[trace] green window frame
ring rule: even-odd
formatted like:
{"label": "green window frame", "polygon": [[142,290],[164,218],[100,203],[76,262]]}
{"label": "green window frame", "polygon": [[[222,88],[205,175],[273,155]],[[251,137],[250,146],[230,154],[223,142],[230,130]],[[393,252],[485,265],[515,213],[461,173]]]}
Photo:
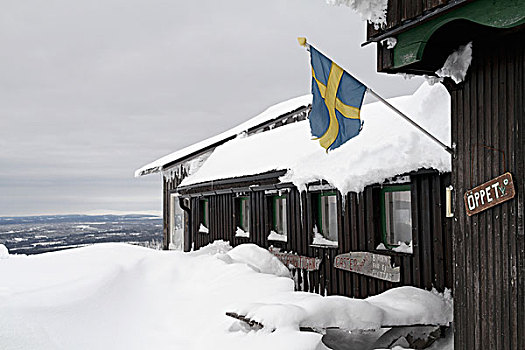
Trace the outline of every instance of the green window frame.
{"label": "green window frame", "polygon": [[287,220],[288,222],[287,213],[287,198],[286,194],[281,196],[272,196],[272,208],[273,214],[272,225],[272,229],[277,233],[286,236],[288,231],[287,226]]}
{"label": "green window frame", "polygon": [[383,244],[388,248],[392,248],[397,247],[399,241],[409,243],[412,239],[412,215],[411,192],[411,184],[406,185],[386,186],[381,189],[381,215],[382,237]]}
{"label": "green window frame", "polygon": [[[318,232],[326,239],[330,240],[334,242],[338,242],[338,218],[337,207],[338,203],[337,198],[337,192],[326,192],[324,193],[319,193],[317,196],[317,228]],[[335,199],[335,208],[335,212],[330,211],[330,204],[328,201],[331,199]],[[329,225],[334,222],[330,218],[331,214],[335,215],[335,221],[335,225]]]}
{"label": "green window frame", "polygon": [[199,201],[200,209],[200,224],[207,228],[209,227],[209,203],[208,199],[202,199]]}
{"label": "green window frame", "polygon": [[238,227],[239,227],[246,232],[249,232],[250,226],[250,198],[245,196],[243,197],[237,197],[238,203]]}

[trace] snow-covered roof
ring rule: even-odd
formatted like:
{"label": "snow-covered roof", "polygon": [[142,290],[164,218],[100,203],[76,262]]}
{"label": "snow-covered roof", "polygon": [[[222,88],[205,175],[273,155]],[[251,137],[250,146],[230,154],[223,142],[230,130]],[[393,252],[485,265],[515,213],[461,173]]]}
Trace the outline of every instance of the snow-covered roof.
{"label": "snow-covered roof", "polygon": [[136,177],[153,173],[159,172],[164,165],[181,160],[190,155],[232,137],[240,134],[247,130],[277,118],[283,115],[310,104],[312,99],[311,95],[306,95],[291,99],[275,105],[267,109],[258,115],[239,125],[222,133],[189,146],[158,159],[142,167],[135,172]]}
{"label": "snow-covered roof", "polygon": [[[446,151],[380,102],[375,102],[363,106],[361,113],[364,126],[360,134],[340,147],[328,153],[312,138],[307,120],[290,124],[265,132],[242,138],[236,138],[216,148],[199,170],[183,180],[181,187],[214,180],[232,178],[263,173],[274,170],[288,170],[280,181],[290,182],[302,189],[309,183],[325,180],[344,194],[351,191],[360,192],[368,185],[382,182],[395,176],[423,168],[431,168],[444,172],[451,170],[451,157]],[[425,83],[412,95],[393,98],[388,101],[445,143],[450,145],[450,97],[446,89],[440,84],[432,86]]]}

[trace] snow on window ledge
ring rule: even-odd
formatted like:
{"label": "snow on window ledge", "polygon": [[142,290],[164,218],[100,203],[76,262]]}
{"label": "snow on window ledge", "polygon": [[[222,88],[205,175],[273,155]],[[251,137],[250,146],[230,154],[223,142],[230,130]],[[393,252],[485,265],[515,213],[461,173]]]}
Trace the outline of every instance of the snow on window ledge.
{"label": "snow on window ledge", "polygon": [[236,232],[235,237],[249,238],[250,237],[250,233],[246,231],[239,227],[238,226]]}
{"label": "snow on window ledge", "polygon": [[287,242],[287,236],[282,234],[280,234],[272,230],[266,239],[276,241]]}
{"label": "snow on window ledge", "polygon": [[311,246],[320,247],[336,248],[338,247],[338,243],[337,241],[333,241],[326,238],[321,234],[317,232],[316,228],[314,228],[314,238],[312,243]]}
{"label": "snow on window ledge", "polygon": [[386,247],[383,243],[380,243],[376,248],[376,250],[380,250],[407,254],[413,254],[413,250],[412,241],[411,241],[407,244],[404,242],[399,241],[401,242],[398,242],[398,246],[391,248]]}
{"label": "snow on window ledge", "polygon": [[203,233],[207,234],[209,233],[209,229],[206,227],[201,223],[199,229],[199,233]]}

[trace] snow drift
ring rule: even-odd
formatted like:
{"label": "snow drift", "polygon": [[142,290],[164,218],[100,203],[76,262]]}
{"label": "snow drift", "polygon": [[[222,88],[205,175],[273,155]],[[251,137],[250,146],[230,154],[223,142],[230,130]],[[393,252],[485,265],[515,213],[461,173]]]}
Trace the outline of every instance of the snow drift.
{"label": "snow drift", "polygon": [[[382,322],[447,322],[451,316],[446,298],[410,287],[395,289],[378,296],[362,300],[334,296],[328,297],[293,291],[294,285],[292,279],[278,276],[284,267],[280,262],[272,260],[266,250],[253,245],[240,246],[233,249],[225,242],[219,241],[197,252],[185,253],[170,251],[157,251],[125,244],[103,244],[64,251],[28,256],[9,255],[9,259],[0,259],[0,336],[2,349],[258,349],[315,350],[326,349],[320,342],[321,334],[298,331],[298,324],[316,324],[375,328]],[[243,330],[237,321],[226,316],[224,312],[234,310],[245,312],[276,328],[274,332]]]}

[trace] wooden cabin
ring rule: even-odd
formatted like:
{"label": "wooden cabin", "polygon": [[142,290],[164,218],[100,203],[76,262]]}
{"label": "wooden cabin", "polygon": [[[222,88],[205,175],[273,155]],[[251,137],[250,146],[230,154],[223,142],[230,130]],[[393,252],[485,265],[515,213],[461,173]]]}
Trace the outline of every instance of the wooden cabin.
{"label": "wooden cabin", "polygon": [[[452,248],[450,219],[445,218],[445,189],[450,183],[450,155],[415,130],[406,131],[410,126],[382,105],[375,103],[363,106],[362,115],[366,125],[360,135],[329,154],[312,140],[306,118],[312,96],[306,96],[278,105],[231,131],[177,152],[138,170],[138,175],[162,171],[164,186],[165,248],[190,250],[202,247],[216,240],[226,240],[232,244],[253,243],[269,249],[293,271],[297,290],[360,297],[375,295],[395,286],[411,285],[427,289],[436,288],[440,290],[452,287]],[[435,129],[441,127],[442,137],[449,137],[448,119],[450,106],[448,94],[444,88],[425,86],[412,96],[393,99],[392,104],[413,108],[414,118],[426,120]],[[436,103],[430,107],[429,99]]]}
{"label": "wooden cabin", "polygon": [[[476,0],[453,1],[389,0],[387,11],[387,23],[381,28],[368,27],[367,42],[377,42],[377,68],[379,72],[435,75],[450,54],[460,46],[472,42],[472,61],[463,82],[457,83],[447,78],[444,82],[451,95],[452,141],[455,146],[452,167],[452,181],[455,202],[454,217],[452,222],[453,240],[455,349],[525,349],[525,268],[524,197],[525,61],[525,2],[517,0]],[[487,183],[507,172],[508,189],[513,184],[513,195],[498,205],[483,208],[475,213],[469,212],[468,197],[478,185]],[[393,37],[398,43],[390,49],[380,41]]]}

